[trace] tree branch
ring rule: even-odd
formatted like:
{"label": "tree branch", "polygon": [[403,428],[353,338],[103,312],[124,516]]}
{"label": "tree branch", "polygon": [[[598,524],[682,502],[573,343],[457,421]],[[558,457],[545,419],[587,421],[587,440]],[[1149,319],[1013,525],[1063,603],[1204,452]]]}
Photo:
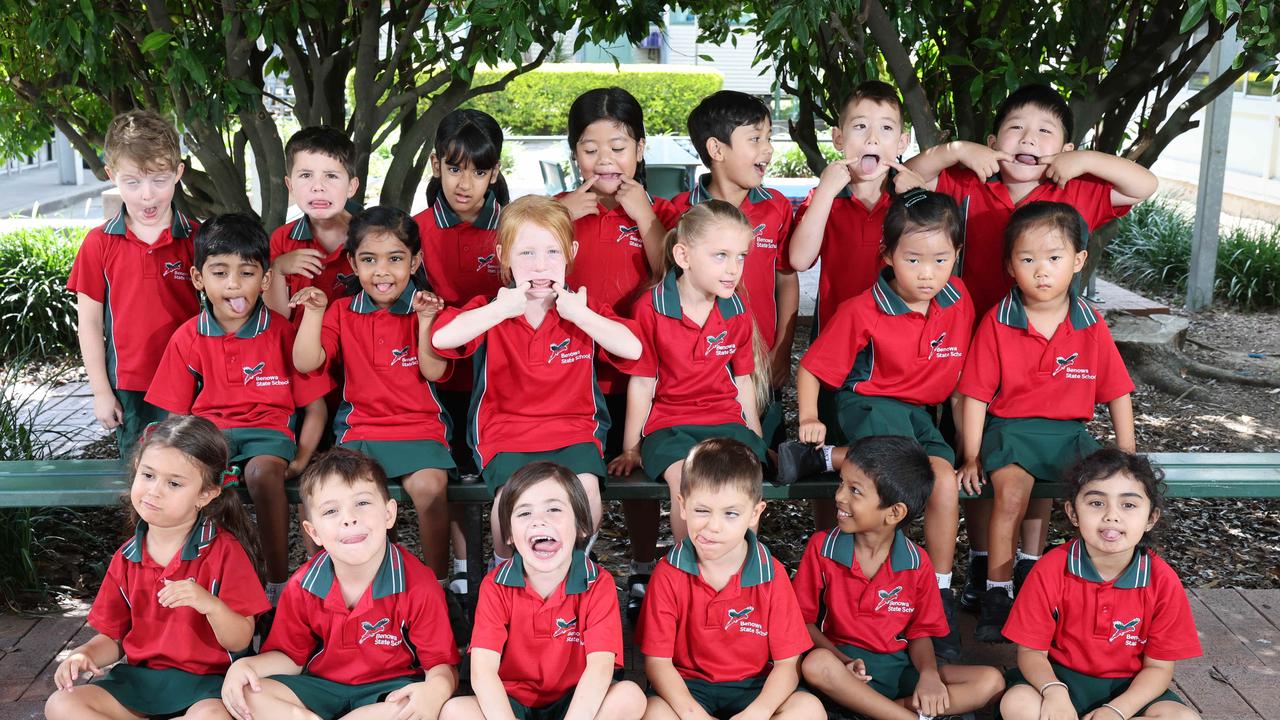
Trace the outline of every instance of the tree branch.
{"label": "tree branch", "polygon": [[868,31],[880,49],[909,110],[918,143],[923,150],[938,143],[939,128],[932,105],[918,80],[910,55],[902,43],[896,27],[885,11],[879,0],[864,0],[864,9]]}

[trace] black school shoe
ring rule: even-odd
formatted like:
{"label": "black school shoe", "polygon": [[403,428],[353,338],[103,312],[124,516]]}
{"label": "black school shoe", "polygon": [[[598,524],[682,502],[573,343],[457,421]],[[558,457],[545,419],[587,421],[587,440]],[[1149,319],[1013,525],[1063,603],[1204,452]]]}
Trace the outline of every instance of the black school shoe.
{"label": "black school shoe", "polygon": [[1019,592],[1034,565],[1037,560],[1029,559],[1021,559],[1016,562],[1013,573],[1013,584],[1015,597]]}
{"label": "black school shoe", "polygon": [[982,596],[986,589],[988,555],[970,556],[965,585],[959,600],[960,608],[970,612],[979,612]]}
{"label": "black school shoe", "polygon": [[955,620],[955,594],[952,588],[940,589],[943,611],[950,630],[946,636],[933,638],[934,651],[937,657],[948,662],[955,662],[959,660],[961,653],[961,645],[959,632]]}
{"label": "black school shoe", "polygon": [[1009,616],[1013,601],[1004,588],[997,587],[986,590],[982,596],[979,617],[975,632],[975,636],[977,640],[988,643],[1006,643],[1011,642],[1002,635],[1002,630]]}
{"label": "black school shoe", "polygon": [[780,444],[778,448],[778,468],[776,484],[781,485],[790,485],[801,479],[817,475],[826,472],[825,456],[821,449],[813,444],[796,441],[788,441]]}

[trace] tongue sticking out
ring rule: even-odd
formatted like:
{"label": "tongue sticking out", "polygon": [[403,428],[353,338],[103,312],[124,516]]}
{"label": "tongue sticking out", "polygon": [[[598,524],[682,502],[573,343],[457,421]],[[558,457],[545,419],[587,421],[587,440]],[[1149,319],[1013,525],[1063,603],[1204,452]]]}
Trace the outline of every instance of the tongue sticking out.
{"label": "tongue sticking out", "polygon": [[238,314],[244,312],[247,308],[247,300],[242,297],[236,297],[234,298],[229,298],[227,301],[233,311]]}
{"label": "tongue sticking out", "polygon": [[875,172],[880,163],[879,155],[868,154],[862,156],[859,162],[859,170],[862,175],[867,176]]}
{"label": "tongue sticking out", "polygon": [[1015,155],[1015,159],[1018,163],[1026,165],[1038,165],[1038,159],[1036,155],[1022,153]]}
{"label": "tongue sticking out", "polygon": [[543,558],[548,558],[554,555],[560,549],[561,545],[560,541],[549,538],[537,538],[531,544],[531,548],[536,556]]}

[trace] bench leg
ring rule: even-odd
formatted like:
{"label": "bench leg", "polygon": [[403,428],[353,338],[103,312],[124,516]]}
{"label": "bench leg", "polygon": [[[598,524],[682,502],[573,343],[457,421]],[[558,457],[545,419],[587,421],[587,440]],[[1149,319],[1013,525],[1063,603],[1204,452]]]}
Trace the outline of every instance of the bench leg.
{"label": "bench leg", "polygon": [[469,626],[473,624],[480,586],[486,573],[486,565],[484,555],[484,540],[485,530],[483,520],[482,504],[468,502],[465,506],[464,525],[463,531],[466,536],[467,553],[467,573],[468,587],[466,612]]}

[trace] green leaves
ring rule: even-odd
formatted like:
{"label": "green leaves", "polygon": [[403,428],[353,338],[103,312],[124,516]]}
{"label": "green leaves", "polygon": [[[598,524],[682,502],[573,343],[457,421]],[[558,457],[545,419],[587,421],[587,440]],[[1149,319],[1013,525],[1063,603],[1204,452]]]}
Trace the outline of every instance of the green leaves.
{"label": "green leaves", "polygon": [[139,45],[140,51],[144,53],[150,53],[168,45],[173,39],[172,34],[159,31],[155,31],[147,35]]}

